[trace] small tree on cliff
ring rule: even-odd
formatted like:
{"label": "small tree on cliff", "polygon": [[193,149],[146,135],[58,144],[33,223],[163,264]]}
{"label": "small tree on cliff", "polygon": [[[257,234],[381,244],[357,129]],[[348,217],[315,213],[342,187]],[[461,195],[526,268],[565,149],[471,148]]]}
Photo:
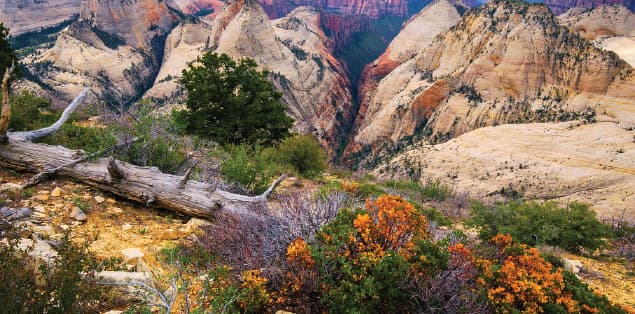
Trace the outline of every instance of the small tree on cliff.
{"label": "small tree on cliff", "polygon": [[13,63],[17,61],[17,57],[15,51],[11,47],[8,41],[9,29],[5,28],[4,24],[0,23],[0,75],[3,75],[6,69],[10,68]]}
{"label": "small tree on cliff", "polygon": [[212,139],[221,144],[259,143],[270,145],[288,136],[293,121],[285,113],[285,107],[280,101],[281,95],[266,78],[267,71],[257,71],[257,65],[253,59],[243,59],[238,62],[233,61],[230,57],[225,54],[220,55],[207,51],[203,56],[198,58],[196,62],[189,64],[188,69],[184,70],[181,82],[189,94],[186,102],[188,110],[179,112],[178,117],[185,125],[188,132]]}

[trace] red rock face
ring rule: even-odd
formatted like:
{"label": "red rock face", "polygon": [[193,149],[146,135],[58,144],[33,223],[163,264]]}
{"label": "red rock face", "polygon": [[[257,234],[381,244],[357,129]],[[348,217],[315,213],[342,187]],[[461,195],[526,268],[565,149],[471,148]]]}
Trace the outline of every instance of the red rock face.
{"label": "red rock face", "polygon": [[565,12],[569,9],[575,7],[591,7],[593,8],[604,5],[623,5],[633,11],[635,11],[635,0],[545,0],[545,2],[551,9],[554,14],[560,14]]}
{"label": "red rock face", "polygon": [[286,15],[298,6],[310,6],[320,8],[327,12],[347,16],[365,16],[373,18],[378,18],[385,15],[389,15],[404,16],[408,14],[407,4],[407,0],[390,0],[386,1],[382,0],[257,0],[261,5],[270,18],[278,18]]}
{"label": "red rock face", "polygon": [[371,27],[371,18],[366,16],[344,16],[337,14],[322,12],[320,18],[321,28],[326,31],[335,44],[335,48],[340,48],[347,43],[352,34],[365,31],[370,31]]}

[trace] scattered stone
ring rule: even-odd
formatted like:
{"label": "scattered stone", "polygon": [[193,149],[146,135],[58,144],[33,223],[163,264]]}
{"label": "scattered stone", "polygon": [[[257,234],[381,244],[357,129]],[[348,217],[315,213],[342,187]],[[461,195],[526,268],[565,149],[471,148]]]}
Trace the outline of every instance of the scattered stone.
{"label": "scattered stone", "polygon": [[109,199],[106,199],[106,203],[107,202],[111,204],[113,204],[117,202],[113,199],[111,198],[107,198]]}
{"label": "scattered stone", "polygon": [[53,229],[52,226],[48,225],[43,225],[39,226],[33,226],[32,229],[33,232],[43,235],[49,235],[53,233]]}
{"label": "scattered stone", "polygon": [[78,207],[74,207],[69,216],[74,219],[78,221],[86,221],[87,219],[87,217],[85,213]]}
{"label": "scattered stone", "polygon": [[122,225],[122,230],[125,231],[132,229],[133,226],[128,223],[126,223]]}
{"label": "scattered stone", "polygon": [[279,310],[274,313],[276,314],[294,314],[296,313],[292,312],[281,310]]}
{"label": "scattered stone", "polygon": [[101,282],[108,283],[125,284],[131,281],[135,281],[148,283],[152,282],[152,273],[136,272],[108,271],[101,271],[96,274],[96,278]]}
{"label": "scattered stone", "polygon": [[120,314],[125,312],[117,310],[112,310],[110,311],[102,313],[105,314]]}
{"label": "scattered stone", "polygon": [[64,231],[66,231],[70,229],[70,226],[66,225],[67,224],[63,224],[59,226],[61,227],[60,228]]}
{"label": "scattered stone", "polygon": [[197,218],[191,218],[185,226],[181,228],[181,231],[183,231],[187,233],[191,233],[195,231],[199,228],[203,226],[206,226],[212,224],[208,221],[203,219]]}
{"label": "scattered stone", "polygon": [[40,201],[47,201],[49,200],[49,196],[45,194],[40,194],[36,196],[36,200],[37,199]]}
{"label": "scattered stone", "polygon": [[33,209],[35,212],[42,213],[46,212],[46,208],[44,206],[38,205],[39,206],[34,206]]}
{"label": "scattered stone", "polygon": [[117,207],[109,207],[108,210],[110,212],[118,214],[123,213],[123,210],[121,208]]}
{"label": "scattered stone", "polygon": [[0,208],[0,216],[5,219],[9,221],[17,220],[27,218],[33,216],[33,212],[30,208],[14,209],[9,208],[5,207],[1,207],[3,208]]}
{"label": "scattered stone", "polygon": [[22,190],[23,186],[19,184],[9,183],[5,183],[1,185],[0,186],[0,192],[8,192],[14,194],[19,194]]}
{"label": "scattered stone", "polygon": [[94,198],[97,203],[100,204],[104,202],[105,202],[105,198],[104,198],[101,196],[95,196]]}
{"label": "scattered stone", "polygon": [[121,251],[123,258],[124,262],[130,264],[134,264],[138,263],[138,260],[142,258],[144,255],[142,251],[138,248],[126,248]]}
{"label": "scattered stone", "polygon": [[62,189],[61,189],[58,187],[57,187],[53,189],[50,194],[53,197],[60,197],[62,193]]}
{"label": "scattered stone", "polygon": [[564,265],[564,269],[573,273],[576,274],[580,273],[580,272],[583,268],[582,262],[578,260],[574,260],[566,258],[562,258]]}

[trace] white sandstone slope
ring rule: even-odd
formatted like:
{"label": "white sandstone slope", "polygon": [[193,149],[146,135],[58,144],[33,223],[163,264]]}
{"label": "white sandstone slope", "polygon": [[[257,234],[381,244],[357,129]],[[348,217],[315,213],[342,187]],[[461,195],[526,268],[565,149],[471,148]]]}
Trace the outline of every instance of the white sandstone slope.
{"label": "white sandstone slope", "polygon": [[578,33],[585,38],[593,41],[599,46],[614,52],[635,68],[635,13],[623,6],[602,6],[594,9],[586,8],[574,8],[559,16],[558,18],[561,24]]}
{"label": "white sandstone slope", "polygon": [[414,57],[399,66],[382,79],[370,95],[366,107],[361,107],[357,132],[347,150],[350,157],[368,147],[374,149],[382,145],[393,145],[416,134],[433,142],[442,142],[474,129],[495,124],[559,121],[582,118],[592,120],[593,114],[605,113],[616,118],[623,128],[635,127],[635,78],[632,68],[616,56],[596,48],[593,44],[568,32],[544,6],[530,5],[514,1],[496,1],[468,12],[457,26],[435,38],[432,43]]}
{"label": "white sandstone slope", "polygon": [[442,144],[432,145],[422,143],[414,145],[400,155],[381,164],[374,172],[379,178],[408,179],[413,176],[423,182],[430,180],[439,180],[454,187],[458,192],[467,192],[476,199],[500,200],[503,193],[518,192],[528,199],[551,199],[564,204],[575,201],[588,203],[604,218],[618,218],[622,215],[631,222],[635,222],[635,151],[634,132],[622,129],[608,118],[605,123],[581,124],[577,122],[516,124],[482,128],[469,132]]}
{"label": "white sandstone slope", "polygon": [[3,0],[0,4],[0,23],[4,23],[5,27],[10,28],[10,34],[14,36],[28,32],[37,31],[44,28],[55,26],[80,14],[81,0]]}
{"label": "white sandstone slope", "polygon": [[388,58],[393,61],[403,62],[409,59],[415,55],[422,49],[428,46],[439,33],[446,31],[457,24],[461,18],[460,14],[454,5],[449,0],[435,0],[408,20],[405,25],[396,37],[391,42],[387,50]]}
{"label": "white sandstone slope", "polygon": [[72,99],[85,87],[90,87],[96,99],[108,102],[113,105],[124,105],[136,100],[139,94],[152,83],[160,65],[159,57],[163,49],[163,40],[178,18],[165,3],[159,0],[141,0],[132,2],[120,1],[97,1],[89,0],[82,3],[80,19],[61,32],[52,48],[32,56],[24,61],[29,71],[35,75],[44,83],[56,90],[62,98]]}

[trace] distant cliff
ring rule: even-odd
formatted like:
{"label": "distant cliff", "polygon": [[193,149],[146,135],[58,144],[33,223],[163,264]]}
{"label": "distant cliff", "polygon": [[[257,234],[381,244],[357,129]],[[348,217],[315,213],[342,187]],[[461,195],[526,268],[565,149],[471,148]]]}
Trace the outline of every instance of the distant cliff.
{"label": "distant cliff", "polygon": [[577,7],[590,7],[595,8],[604,5],[623,5],[633,11],[635,11],[635,0],[545,0],[545,2],[551,9],[554,14],[558,15],[563,13],[572,8]]}

